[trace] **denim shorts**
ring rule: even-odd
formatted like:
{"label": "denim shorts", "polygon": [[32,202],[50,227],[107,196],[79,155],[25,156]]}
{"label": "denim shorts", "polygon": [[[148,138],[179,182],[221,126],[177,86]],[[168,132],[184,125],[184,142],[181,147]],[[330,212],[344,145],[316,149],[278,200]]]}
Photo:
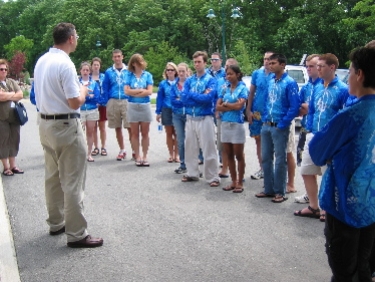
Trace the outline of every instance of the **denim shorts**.
{"label": "denim shorts", "polygon": [[263,123],[261,120],[254,120],[254,118],[252,124],[249,124],[249,129],[251,138],[252,137],[256,137],[261,135],[261,131]]}
{"label": "denim shorts", "polygon": [[173,126],[172,111],[172,109],[170,108],[162,108],[161,117],[163,127],[164,126]]}

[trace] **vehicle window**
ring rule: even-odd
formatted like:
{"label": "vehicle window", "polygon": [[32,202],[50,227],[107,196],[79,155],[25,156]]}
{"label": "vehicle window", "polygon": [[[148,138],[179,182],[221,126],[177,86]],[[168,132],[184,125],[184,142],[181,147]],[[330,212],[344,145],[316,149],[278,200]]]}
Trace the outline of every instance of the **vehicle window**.
{"label": "vehicle window", "polygon": [[288,74],[298,83],[305,83],[305,81],[304,74],[302,70],[287,70]]}

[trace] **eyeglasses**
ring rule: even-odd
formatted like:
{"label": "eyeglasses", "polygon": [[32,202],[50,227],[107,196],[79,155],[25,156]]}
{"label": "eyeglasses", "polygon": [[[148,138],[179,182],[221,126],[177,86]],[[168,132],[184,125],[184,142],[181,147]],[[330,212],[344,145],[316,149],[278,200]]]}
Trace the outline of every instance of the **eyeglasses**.
{"label": "eyeglasses", "polygon": [[173,69],[166,69],[167,72],[172,72],[176,70]]}
{"label": "eyeglasses", "polygon": [[211,61],[215,61],[213,62],[218,61],[221,59],[215,58],[211,58]]}
{"label": "eyeglasses", "polygon": [[7,71],[9,69],[5,68],[0,68],[0,71]]}

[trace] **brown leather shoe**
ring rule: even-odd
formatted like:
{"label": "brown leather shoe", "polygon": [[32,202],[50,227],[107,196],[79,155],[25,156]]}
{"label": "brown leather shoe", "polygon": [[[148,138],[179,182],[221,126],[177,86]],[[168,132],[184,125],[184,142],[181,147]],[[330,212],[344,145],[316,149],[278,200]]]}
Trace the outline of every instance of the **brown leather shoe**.
{"label": "brown leather shoe", "polygon": [[89,235],[88,235],[83,239],[78,241],[72,242],[68,242],[67,245],[68,247],[75,248],[92,248],[99,247],[103,245],[103,239],[101,238],[94,238]]}
{"label": "brown leather shoe", "polygon": [[49,233],[51,236],[55,236],[61,234],[65,232],[65,226],[62,227],[62,228],[56,231],[49,231]]}

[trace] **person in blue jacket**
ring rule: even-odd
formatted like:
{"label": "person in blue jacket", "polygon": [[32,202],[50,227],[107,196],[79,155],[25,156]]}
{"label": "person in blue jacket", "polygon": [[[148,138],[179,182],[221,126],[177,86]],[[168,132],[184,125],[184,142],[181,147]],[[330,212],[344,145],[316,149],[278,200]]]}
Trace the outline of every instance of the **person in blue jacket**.
{"label": "person in blue jacket", "polygon": [[243,180],[245,169],[244,146],[246,139],[246,134],[244,126],[244,116],[243,112],[245,108],[245,104],[247,100],[249,91],[246,86],[242,81],[242,74],[240,68],[236,65],[228,65],[226,68],[226,87],[219,93],[216,108],[217,111],[221,112],[221,136],[219,137],[223,145],[224,151],[228,159],[229,168],[232,180],[232,183],[223,189],[225,191],[232,191],[235,193],[243,193]]}
{"label": "person in blue jacket", "polygon": [[187,171],[185,161],[185,135],[186,113],[185,106],[181,99],[181,96],[184,89],[184,84],[189,75],[189,66],[185,63],[181,63],[177,66],[178,72],[178,76],[175,83],[171,89],[171,103],[173,112],[172,117],[173,123],[177,136],[178,149],[180,161],[180,166],[173,171],[178,174],[186,173]]}
{"label": "person in blue jacket", "polygon": [[[128,119],[131,129],[131,137],[132,147],[135,153],[135,162],[136,166],[142,166],[146,167],[150,166],[148,159],[149,135],[150,124],[152,120],[152,116],[150,104],[150,96],[153,90],[153,76],[146,70],[147,64],[142,55],[137,53],[132,55],[129,61],[128,72],[125,82],[124,91],[129,97],[127,113],[128,111]],[[142,139],[141,141],[142,155],[140,153],[140,134]]]}
{"label": "person in blue jacket", "polygon": [[172,112],[171,95],[171,90],[176,83],[176,79],[178,75],[177,66],[172,62],[168,62],[163,72],[163,76],[164,80],[160,82],[158,89],[156,101],[156,121],[164,126],[166,133],[166,143],[168,148],[169,154],[168,162],[170,163],[175,162],[180,163],[179,157],[178,150],[176,133],[173,124]]}
{"label": "person in blue jacket", "polygon": [[369,263],[371,251],[374,247],[375,235],[375,137],[375,49],[364,47],[353,50],[349,57],[351,61],[348,80],[349,92],[358,98],[351,106],[345,108],[329,120],[322,129],[316,132],[309,145],[310,156],[317,166],[328,165],[322,180],[319,195],[320,206],[326,211],[326,220],[324,233],[326,238],[326,251],[333,276],[331,281],[371,281],[371,268],[375,267]]}
{"label": "person in blue jacket", "polygon": [[[100,58],[94,57],[91,62],[91,66],[92,70],[91,75],[92,79],[96,81],[99,87],[101,97],[99,103],[98,107],[99,113],[99,119],[95,126],[94,133],[94,149],[91,154],[94,156],[99,154],[99,153],[103,156],[107,156],[106,143],[106,123],[107,119],[106,114],[105,98],[103,96],[103,89],[102,85],[105,77],[104,73],[101,73],[100,70],[102,62]],[[99,128],[100,136],[101,148],[99,152],[99,145],[98,134],[97,132]]]}
{"label": "person in blue jacket", "polygon": [[272,197],[272,202],[277,203],[281,203],[288,199],[285,195],[286,191],[287,161],[287,144],[289,137],[290,128],[292,121],[298,114],[300,106],[300,100],[298,94],[298,86],[294,79],[289,76],[285,71],[285,66],[287,61],[285,56],[278,53],[274,53],[269,58],[269,62],[270,70],[273,74],[268,86],[268,92],[264,109],[261,115],[263,124],[261,131],[261,145],[262,165],[264,173],[264,191],[254,195],[259,198]]}
{"label": "person in blue jacket", "polygon": [[254,138],[256,145],[256,151],[260,169],[254,173],[250,177],[251,179],[258,180],[264,178],[264,174],[262,166],[261,147],[261,130],[263,123],[261,117],[261,115],[264,109],[264,105],[266,101],[266,97],[268,94],[268,85],[271,78],[272,74],[269,67],[269,58],[273,53],[272,51],[268,51],[264,53],[263,60],[263,66],[259,69],[255,70],[252,74],[252,76],[250,88],[250,92],[248,98],[246,113],[248,121],[249,127],[250,137]]}
{"label": "person in blue jacket", "polygon": [[339,64],[338,58],[333,54],[327,53],[319,56],[318,64],[317,64],[319,76],[322,80],[315,87],[309,103],[306,127],[308,132],[306,136],[306,142],[302,157],[301,169],[300,170],[305,186],[309,201],[309,206],[299,211],[295,211],[293,215],[305,217],[318,218],[323,222],[325,221],[325,211],[319,209],[318,194],[318,185],[317,176],[324,173],[325,167],[316,166],[311,159],[309,152],[309,143],[315,134],[321,130],[338,112],[344,108],[349,95],[348,90],[348,86],[334,74]]}
{"label": "person in blue jacket", "polygon": [[81,76],[79,80],[80,84],[88,88],[88,94],[86,97],[85,103],[80,107],[81,115],[81,122],[86,132],[86,138],[88,149],[87,162],[95,162],[91,155],[94,139],[94,133],[95,125],[99,118],[99,113],[97,104],[99,103],[100,95],[100,91],[98,85],[95,80],[90,77],[91,69],[91,65],[87,62],[82,62],[80,68],[80,72]]}
{"label": "person in blue jacket", "polygon": [[[126,157],[126,153],[123,133],[122,132],[122,126],[128,130],[129,140],[131,139],[131,132],[130,125],[127,118],[127,105],[129,96],[125,94],[124,89],[125,81],[128,73],[127,67],[123,62],[124,57],[122,51],[118,49],[112,50],[112,58],[114,65],[106,70],[102,86],[103,95],[105,98],[103,105],[106,105],[106,111],[108,122],[108,128],[115,128],[116,136],[120,151],[117,156],[117,161],[123,161]],[[133,151],[133,158],[135,157]]]}
{"label": "person in blue jacket", "polygon": [[204,177],[211,187],[218,187],[220,184],[220,179],[218,175],[218,156],[215,143],[215,127],[213,118],[214,112],[214,105],[216,98],[216,93],[215,89],[216,83],[215,79],[210,75],[206,73],[205,69],[208,58],[207,52],[198,51],[193,54],[194,67],[197,72],[187,79],[184,85],[184,90],[182,94],[182,101],[185,105],[186,113],[186,125],[185,132],[186,136],[185,143],[185,157],[187,172],[182,178],[182,182],[198,181],[200,176],[198,161],[199,148],[202,149],[204,160]]}

